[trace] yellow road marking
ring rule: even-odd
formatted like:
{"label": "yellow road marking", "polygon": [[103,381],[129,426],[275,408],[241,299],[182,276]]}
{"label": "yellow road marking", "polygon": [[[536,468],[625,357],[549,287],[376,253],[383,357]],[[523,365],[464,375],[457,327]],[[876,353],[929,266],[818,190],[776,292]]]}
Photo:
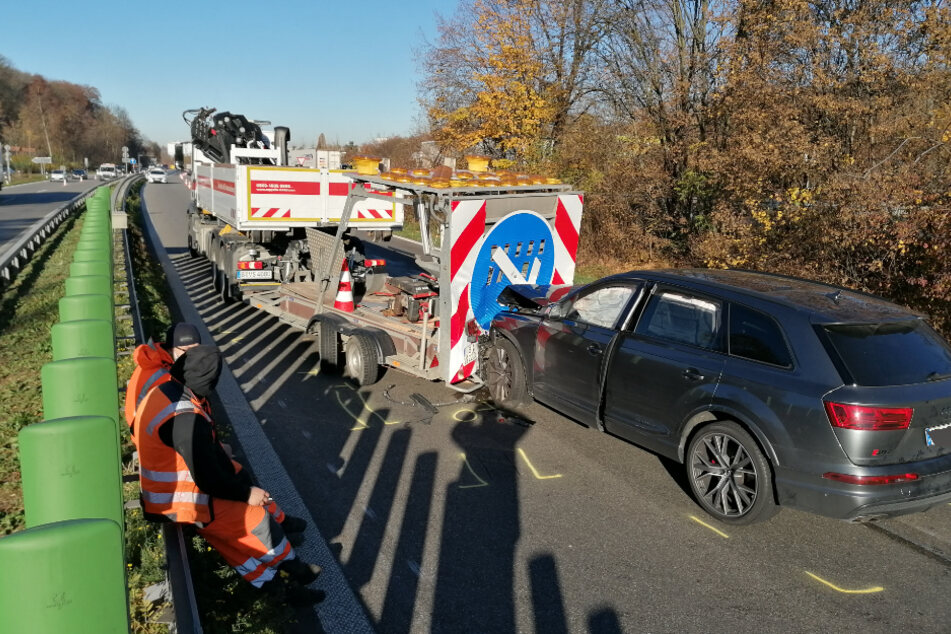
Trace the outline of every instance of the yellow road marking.
{"label": "yellow road marking", "polygon": [[319,365],[310,370],[306,371],[297,372],[297,374],[301,374],[309,376],[318,376],[320,373],[320,369]]}
{"label": "yellow road marking", "polygon": [[489,484],[485,481],[475,472],[471,466],[468,461],[465,453],[462,452],[459,454],[464,464],[469,471],[479,482],[479,484],[465,485],[459,485],[458,488],[463,489],[474,488],[478,488],[484,486],[489,486]]}
{"label": "yellow road marking", "polygon": [[865,589],[851,590],[841,588],[808,571],[805,571],[807,575],[834,590],[841,593],[850,594],[868,594],[882,592],[885,587],[877,586]]}
{"label": "yellow road marking", "polygon": [[368,422],[370,418],[374,416],[380,419],[384,425],[393,425],[400,424],[400,421],[387,421],[382,415],[371,409],[363,396],[348,386],[345,387],[350,390],[351,395],[355,396],[360,400],[362,405],[361,410],[357,415],[350,410],[349,405],[352,401],[348,398],[346,404],[340,396],[340,390],[336,390],[336,396],[338,401],[346,413],[358,423],[351,431],[356,431],[369,428]]}
{"label": "yellow road marking", "polygon": [[690,515],[689,518],[719,535],[724,538],[729,538],[729,535],[707,523],[692,515]]}
{"label": "yellow road marking", "polygon": [[544,476],[540,475],[533,465],[532,465],[524,451],[520,448],[517,450],[535,477],[540,480],[552,479],[557,478],[561,478],[563,474],[558,474],[548,475]]}

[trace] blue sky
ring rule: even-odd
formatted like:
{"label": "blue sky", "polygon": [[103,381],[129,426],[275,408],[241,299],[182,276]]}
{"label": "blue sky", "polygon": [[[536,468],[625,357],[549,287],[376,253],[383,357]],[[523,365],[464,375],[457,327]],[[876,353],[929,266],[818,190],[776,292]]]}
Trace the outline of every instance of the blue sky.
{"label": "blue sky", "polygon": [[182,110],[210,106],[291,127],[292,144],[312,145],[321,132],[331,142],[364,142],[379,136],[410,135],[419,127],[417,50],[436,39],[436,13],[452,15],[457,0],[362,0],[347,2],[300,0],[206,2],[201,0],[161,2],[99,0],[77,1],[50,0],[46,2],[5,2],[0,17],[0,54],[18,70],[98,88],[104,104],[124,107],[144,137],[162,144],[187,137],[187,128],[181,117]]}

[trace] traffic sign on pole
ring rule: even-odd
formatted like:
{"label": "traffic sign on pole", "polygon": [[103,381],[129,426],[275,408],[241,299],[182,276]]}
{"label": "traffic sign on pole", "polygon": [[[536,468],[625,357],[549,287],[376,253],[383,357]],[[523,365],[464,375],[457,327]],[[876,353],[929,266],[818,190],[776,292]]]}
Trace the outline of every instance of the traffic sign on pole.
{"label": "traffic sign on pole", "polygon": [[32,163],[37,164],[52,164],[52,157],[35,157],[32,159]]}

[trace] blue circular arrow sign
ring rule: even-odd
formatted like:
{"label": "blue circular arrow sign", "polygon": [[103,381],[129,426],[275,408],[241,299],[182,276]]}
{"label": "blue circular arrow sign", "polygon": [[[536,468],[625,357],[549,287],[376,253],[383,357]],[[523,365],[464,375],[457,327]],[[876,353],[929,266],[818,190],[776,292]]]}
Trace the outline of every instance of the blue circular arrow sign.
{"label": "blue circular arrow sign", "polygon": [[502,308],[496,301],[503,289],[510,284],[550,284],[554,273],[555,263],[555,247],[551,230],[547,222],[536,213],[524,211],[511,214],[495,225],[483,239],[474,266],[470,288],[470,304],[476,320],[483,329],[487,329],[494,317]]}

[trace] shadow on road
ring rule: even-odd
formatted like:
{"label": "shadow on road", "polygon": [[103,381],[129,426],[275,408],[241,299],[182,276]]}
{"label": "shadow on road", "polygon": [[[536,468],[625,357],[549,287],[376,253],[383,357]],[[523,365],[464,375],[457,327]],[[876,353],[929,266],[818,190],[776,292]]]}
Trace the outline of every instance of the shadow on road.
{"label": "shadow on road", "polygon": [[[314,339],[245,304],[221,305],[211,289],[208,262],[185,255],[172,258],[184,285],[217,342],[279,457],[378,632],[517,632],[529,609],[537,632],[569,632],[565,603],[554,553],[539,554],[527,562],[516,557],[522,529],[516,449],[531,425],[519,417],[478,402],[466,408],[427,414],[408,402],[379,407],[380,389],[362,390],[343,377],[319,373]],[[596,632],[620,631],[616,614],[607,608],[589,616],[589,628]],[[530,589],[516,589],[516,578],[529,579]]]}

